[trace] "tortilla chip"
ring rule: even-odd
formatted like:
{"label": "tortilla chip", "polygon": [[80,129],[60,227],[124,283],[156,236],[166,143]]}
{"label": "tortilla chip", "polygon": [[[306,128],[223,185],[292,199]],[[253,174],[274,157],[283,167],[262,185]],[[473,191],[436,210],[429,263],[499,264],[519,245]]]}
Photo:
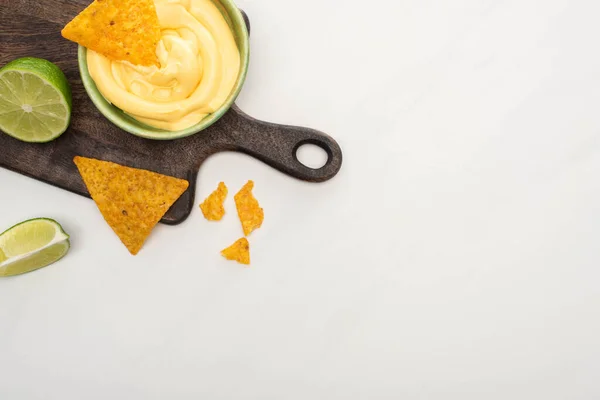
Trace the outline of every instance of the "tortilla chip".
{"label": "tortilla chip", "polygon": [[153,0],[96,0],[65,26],[61,33],[63,37],[101,54],[112,60],[124,60],[136,65],[158,65],[156,49],[161,37],[161,32],[157,14]]}
{"label": "tortilla chip", "polygon": [[236,261],[241,264],[250,265],[250,259],[249,244],[248,240],[244,237],[236,241],[233,245],[221,251],[221,254],[227,259]]}
{"label": "tortilla chip", "polygon": [[258,202],[253,196],[252,191],[254,184],[253,180],[249,180],[234,197],[239,218],[241,222],[245,236],[247,236],[253,231],[262,225],[264,218],[264,212],[262,208],[261,209]]}
{"label": "tortilla chip", "polygon": [[224,204],[225,199],[228,193],[228,190],[226,186],[223,182],[220,182],[217,189],[210,194],[200,206],[205,218],[210,221],[220,221],[223,217],[225,213]]}
{"label": "tortilla chip", "polygon": [[74,161],[90,194],[106,221],[133,255],[137,254],[154,227],[174,203],[185,191],[189,185],[187,181],[149,171],[122,166],[114,163],[76,156]]}

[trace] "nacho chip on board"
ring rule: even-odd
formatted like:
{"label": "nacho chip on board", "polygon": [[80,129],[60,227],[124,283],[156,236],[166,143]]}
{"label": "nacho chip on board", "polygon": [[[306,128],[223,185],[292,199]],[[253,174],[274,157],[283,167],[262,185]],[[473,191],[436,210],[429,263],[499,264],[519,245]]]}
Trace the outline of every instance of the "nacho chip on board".
{"label": "nacho chip on board", "polygon": [[225,215],[224,202],[228,192],[227,186],[222,182],[220,182],[217,189],[210,194],[200,206],[201,209],[205,218],[210,221],[220,221],[223,217]]}
{"label": "nacho chip on board", "polygon": [[250,179],[234,197],[238,214],[243,230],[245,236],[247,236],[256,229],[261,227],[264,219],[264,210],[260,207],[258,202],[254,197],[252,193],[254,182]]}
{"label": "nacho chip on board", "polygon": [[158,65],[156,49],[161,37],[161,31],[155,6],[153,0],[96,0],[85,9],[63,28],[61,34],[65,38],[103,55],[112,60],[124,60],[136,65]]}
{"label": "nacho chip on board", "polygon": [[133,255],[137,254],[154,227],[174,203],[187,189],[189,185],[188,181],[145,170],[126,167],[110,162],[76,156],[74,161],[90,194],[106,221],[127,248]]}
{"label": "nacho chip on board", "polygon": [[226,259],[236,261],[242,264],[249,265],[250,263],[249,241],[244,237],[235,242],[234,244],[220,252]]}

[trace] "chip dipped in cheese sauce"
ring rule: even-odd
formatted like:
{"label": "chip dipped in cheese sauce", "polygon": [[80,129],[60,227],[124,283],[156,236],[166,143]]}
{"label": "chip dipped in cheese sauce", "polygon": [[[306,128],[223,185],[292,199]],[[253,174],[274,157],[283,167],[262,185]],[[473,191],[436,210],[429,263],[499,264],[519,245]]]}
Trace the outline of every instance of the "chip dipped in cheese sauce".
{"label": "chip dipped in cheese sauce", "polygon": [[161,38],[156,51],[161,66],[137,66],[124,61],[113,61],[91,50],[87,52],[88,70],[98,89],[107,100],[141,122],[160,129],[171,131],[186,129],[196,124],[222,106],[234,88],[240,69],[240,55],[232,31],[216,5],[210,0],[154,0],[161,28]]}

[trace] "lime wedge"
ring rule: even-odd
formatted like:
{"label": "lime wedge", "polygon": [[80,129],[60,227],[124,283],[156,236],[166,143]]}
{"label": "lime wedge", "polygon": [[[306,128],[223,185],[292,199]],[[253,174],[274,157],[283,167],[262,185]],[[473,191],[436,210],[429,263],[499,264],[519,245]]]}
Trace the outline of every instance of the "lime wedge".
{"label": "lime wedge", "polygon": [[67,79],[62,71],[55,64],[43,59],[28,57],[15,60],[0,68],[0,130],[20,140],[27,142],[48,142],[60,136],[68,127],[71,115],[71,92]]}
{"label": "lime wedge", "polygon": [[68,251],[70,247],[69,236],[55,220],[43,218],[39,218],[23,222],[12,227],[0,235],[0,277],[22,274],[47,266],[61,259]]}

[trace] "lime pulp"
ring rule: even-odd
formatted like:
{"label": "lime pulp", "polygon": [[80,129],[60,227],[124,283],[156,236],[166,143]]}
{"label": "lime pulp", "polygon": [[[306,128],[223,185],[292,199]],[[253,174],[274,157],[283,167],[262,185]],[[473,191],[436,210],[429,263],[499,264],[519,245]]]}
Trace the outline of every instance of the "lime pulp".
{"label": "lime pulp", "polygon": [[66,77],[59,67],[47,60],[29,57],[14,60],[0,69],[0,130],[20,140],[28,142],[47,142],[57,138],[66,130],[70,122],[72,101],[70,88]]}
{"label": "lime pulp", "polygon": [[39,218],[22,222],[12,227],[0,235],[0,277],[17,275],[32,271],[49,265],[61,259],[68,251],[70,247],[69,236],[55,220],[43,218]]}

